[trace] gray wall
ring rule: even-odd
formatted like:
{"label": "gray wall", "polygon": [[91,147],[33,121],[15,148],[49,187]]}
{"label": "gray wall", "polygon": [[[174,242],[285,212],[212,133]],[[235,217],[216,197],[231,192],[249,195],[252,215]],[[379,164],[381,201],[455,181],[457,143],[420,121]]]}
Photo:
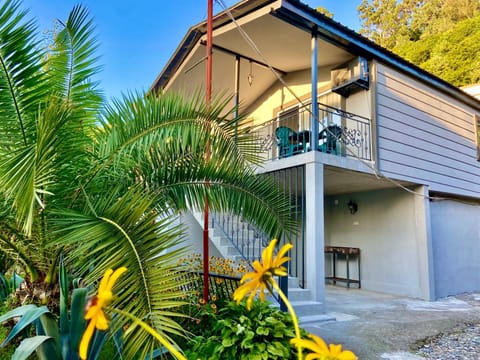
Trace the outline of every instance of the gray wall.
{"label": "gray wall", "polygon": [[477,160],[473,109],[434,90],[423,84],[382,65],[377,63],[377,73],[376,96],[377,104],[376,113],[378,144],[377,149],[378,167],[386,175],[394,178],[407,180],[417,183],[429,185],[430,190],[480,198],[480,164]]}
{"label": "gray wall", "polygon": [[[194,253],[203,255],[203,230],[202,226],[194,217],[190,212],[184,212],[179,217],[180,222],[186,227],[185,241],[180,245],[188,248],[187,253],[190,254]],[[213,243],[209,240],[209,256],[222,257],[222,256]]]}
{"label": "gray wall", "polygon": [[475,292],[480,291],[480,205],[475,206],[453,201],[438,201],[431,203],[431,215],[434,262],[436,296],[441,297],[466,292]]}
{"label": "gray wall", "polygon": [[[421,218],[425,213],[415,200],[414,195],[399,189],[387,189],[376,191],[366,192],[335,196],[327,196],[325,200],[325,245],[357,247],[361,249],[361,274],[362,288],[370,290],[420,298],[429,299],[429,281],[428,258],[423,250],[419,252],[419,248],[425,248],[425,232],[419,231],[418,226],[424,227],[424,221],[417,221],[416,217]],[[358,212],[352,216],[348,211],[347,204],[351,198],[358,204]],[[329,256],[327,256],[326,273],[330,272]],[[352,276],[357,276],[354,270]]]}

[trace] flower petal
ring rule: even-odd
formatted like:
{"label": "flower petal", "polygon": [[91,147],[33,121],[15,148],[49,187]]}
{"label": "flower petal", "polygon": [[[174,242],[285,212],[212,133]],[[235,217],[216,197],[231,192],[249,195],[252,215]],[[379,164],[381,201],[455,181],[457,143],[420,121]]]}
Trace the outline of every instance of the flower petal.
{"label": "flower petal", "polygon": [[98,289],[98,292],[99,294],[105,291],[107,287],[108,283],[110,277],[113,272],[113,269],[109,269],[107,270],[106,270],[103,277],[100,282]]}
{"label": "flower petal", "polygon": [[112,291],[112,289],[115,283],[122,274],[127,271],[127,268],[125,267],[121,267],[117,269],[113,272],[113,273],[108,281],[107,288],[106,290],[108,291]]}
{"label": "flower petal", "polygon": [[343,351],[340,355],[339,353],[338,359],[341,360],[356,360],[358,359],[356,355],[352,352],[348,350],[345,350],[347,351]]}
{"label": "flower petal", "polygon": [[107,330],[108,328],[108,321],[106,317],[104,312],[102,310],[100,311],[99,311],[95,319],[96,321],[95,327],[100,330]]}
{"label": "flower petal", "polygon": [[95,326],[95,321],[90,321],[81,339],[79,347],[79,357],[84,360],[87,359],[88,351],[89,344],[94,332]]}

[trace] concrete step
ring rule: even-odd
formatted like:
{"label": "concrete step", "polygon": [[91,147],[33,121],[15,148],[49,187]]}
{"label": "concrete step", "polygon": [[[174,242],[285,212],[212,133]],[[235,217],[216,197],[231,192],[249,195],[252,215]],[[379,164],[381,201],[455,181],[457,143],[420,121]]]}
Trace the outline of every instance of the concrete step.
{"label": "concrete step", "polygon": [[288,292],[288,299],[293,302],[299,302],[308,301],[312,300],[312,295],[311,290],[307,289],[298,288],[293,288],[289,287]]}
{"label": "concrete step", "polygon": [[316,314],[314,315],[309,315],[299,316],[299,320],[300,326],[313,323],[322,323],[336,321],[336,317],[330,314]]}
{"label": "concrete step", "polygon": [[290,301],[299,319],[303,318],[306,322],[308,317],[317,316],[321,315],[325,315],[325,309],[324,304],[314,301]]}
{"label": "concrete step", "polygon": [[[331,315],[325,314],[324,304],[314,301],[291,301],[290,299],[291,304],[294,309],[297,316],[300,322],[306,322],[304,323],[319,321],[330,321],[335,320],[335,317]],[[281,306],[277,303],[272,301],[272,306],[278,308]]]}

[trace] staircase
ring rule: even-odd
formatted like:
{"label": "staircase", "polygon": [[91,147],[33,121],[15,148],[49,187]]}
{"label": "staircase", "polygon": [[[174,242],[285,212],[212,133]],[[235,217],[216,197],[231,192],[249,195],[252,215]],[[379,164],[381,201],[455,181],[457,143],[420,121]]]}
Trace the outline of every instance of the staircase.
{"label": "staircase", "polygon": [[[246,260],[250,262],[261,257],[261,253],[270,240],[262,239],[258,232],[246,224],[233,217],[229,221],[219,220],[217,216],[211,214],[210,218],[209,233],[209,237],[211,242],[222,256],[235,262]],[[300,288],[298,277],[288,277],[288,299],[294,308],[301,323],[304,324],[312,322],[330,321],[335,319],[325,314],[323,304],[312,300],[312,295],[311,290]],[[193,212],[193,216],[199,225],[203,227],[203,213]],[[276,305],[273,306],[279,306],[278,302],[273,297],[269,300]]]}

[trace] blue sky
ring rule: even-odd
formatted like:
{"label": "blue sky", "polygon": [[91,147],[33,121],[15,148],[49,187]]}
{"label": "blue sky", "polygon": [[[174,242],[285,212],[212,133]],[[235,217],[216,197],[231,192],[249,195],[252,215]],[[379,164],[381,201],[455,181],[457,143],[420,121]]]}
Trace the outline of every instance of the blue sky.
{"label": "blue sky", "polygon": [[[102,0],[80,0],[86,6],[94,18],[98,35],[100,60],[103,70],[99,75],[100,85],[108,98],[117,97],[123,92],[131,90],[144,90],[148,89],[162,69],[190,27],[206,19],[207,0],[140,0],[134,1],[118,0],[114,1]],[[65,20],[73,6],[80,2],[73,0],[23,0],[23,7],[30,10],[29,16],[37,19],[40,30],[51,29],[55,18]],[[334,13],[334,19],[355,30],[359,29],[357,10],[361,0],[302,0],[313,8],[322,6]],[[238,1],[232,0],[223,0],[229,7]],[[215,14],[222,9],[215,2],[214,9]]]}

